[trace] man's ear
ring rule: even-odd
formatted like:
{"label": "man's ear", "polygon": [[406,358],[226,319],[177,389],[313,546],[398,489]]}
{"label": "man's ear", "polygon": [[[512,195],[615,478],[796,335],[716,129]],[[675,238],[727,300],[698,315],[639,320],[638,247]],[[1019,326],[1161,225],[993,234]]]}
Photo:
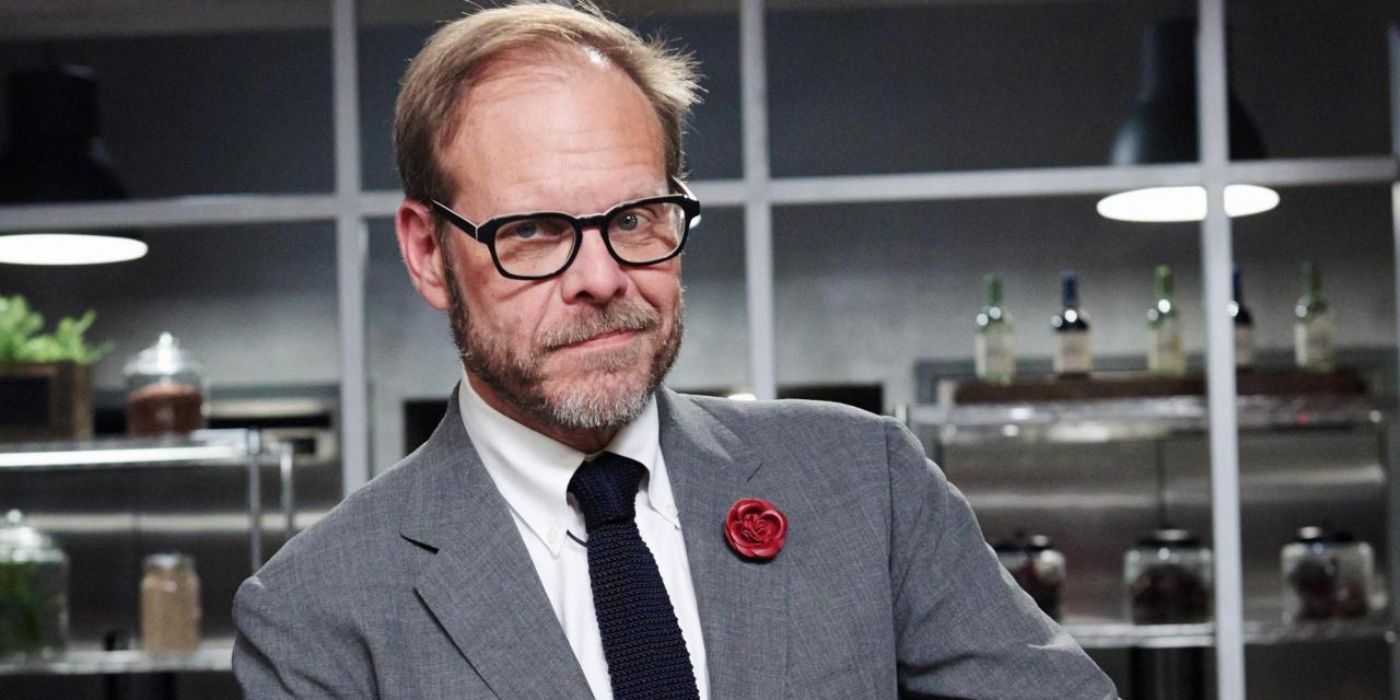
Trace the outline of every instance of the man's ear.
{"label": "man's ear", "polygon": [[448,253],[440,247],[434,229],[432,214],[428,207],[419,202],[404,199],[396,213],[396,235],[401,254],[413,284],[423,298],[434,308],[444,311],[449,309],[449,293],[443,271],[443,256]]}

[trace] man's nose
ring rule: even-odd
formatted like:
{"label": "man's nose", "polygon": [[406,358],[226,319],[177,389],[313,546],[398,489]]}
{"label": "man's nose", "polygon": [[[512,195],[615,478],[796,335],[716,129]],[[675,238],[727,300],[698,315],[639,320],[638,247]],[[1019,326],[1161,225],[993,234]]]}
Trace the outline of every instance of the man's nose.
{"label": "man's nose", "polygon": [[608,251],[599,226],[585,228],[574,262],[561,274],[562,292],[566,301],[580,301],[605,302],[624,293],[629,280],[622,266]]}

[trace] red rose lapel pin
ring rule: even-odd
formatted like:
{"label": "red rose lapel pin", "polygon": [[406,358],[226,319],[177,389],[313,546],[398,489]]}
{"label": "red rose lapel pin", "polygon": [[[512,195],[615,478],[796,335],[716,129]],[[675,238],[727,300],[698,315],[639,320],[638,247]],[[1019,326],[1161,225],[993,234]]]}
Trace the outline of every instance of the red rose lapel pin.
{"label": "red rose lapel pin", "polygon": [[787,518],[772,502],[758,498],[742,498],[731,507],[725,522],[725,535],[730,547],[743,557],[759,561],[767,561],[773,559],[783,547],[787,531]]}

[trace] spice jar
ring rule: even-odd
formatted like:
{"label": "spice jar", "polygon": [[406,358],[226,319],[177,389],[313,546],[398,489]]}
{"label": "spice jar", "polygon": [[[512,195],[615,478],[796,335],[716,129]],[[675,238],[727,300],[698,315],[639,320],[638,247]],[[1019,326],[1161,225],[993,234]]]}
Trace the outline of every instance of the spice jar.
{"label": "spice jar", "polygon": [[30,655],[45,655],[60,652],[66,648],[68,639],[68,559],[51,537],[25,524],[21,511],[11,509],[0,524],[0,657],[17,654]]}
{"label": "spice jar", "polygon": [[1125,555],[1124,576],[1129,593],[1131,619],[1136,624],[1167,624],[1204,622],[1210,619],[1212,586],[1212,554],[1195,535],[1184,529],[1164,527],[1137,542]]}
{"label": "spice jar", "polygon": [[188,653],[198,649],[201,614],[200,597],[200,583],[191,557],[181,554],[169,553],[148,555],[144,561],[145,574],[141,582],[141,628],[144,647],[149,654]]}
{"label": "spice jar", "polygon": [[129,434],[137,436],[188,432],[205,427],[205,405],[206,381],[204,368],[185,351],[174,336],[167,332],[161,334],[157,342],[131,358],[124,368],[127,390],[127,417]]}
{"label": "spice jar", "polygon": [[1281,549],[1280,555],[1284,597],[1284,617],[1288,620],[1310,621],[1364,616],[1370,611],[1369,596],[1374,567],[1374,554],[1371,546],[1345,531],[1334,531],[1325,526],[1310,526],[1299,529],[1295,538]]}
{"label": "spice jar", "polygon": [[1061,619],[1061,590],[1066,577],[1066,561],[1064,555],[1055,549],[1050,539],[1044,535],[1028,535],[1022,531],[1018,531],[1013,538],[996,542],[993,546],[1001,563],[1017,582],[1046,614],[1057,621]]}

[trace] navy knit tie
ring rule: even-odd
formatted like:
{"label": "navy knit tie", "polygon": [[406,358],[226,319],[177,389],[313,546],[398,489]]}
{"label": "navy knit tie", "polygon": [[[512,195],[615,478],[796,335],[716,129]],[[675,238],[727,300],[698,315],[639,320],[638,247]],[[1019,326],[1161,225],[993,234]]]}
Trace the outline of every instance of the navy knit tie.
{"label": "navy knit tie", "polygon": [[653,555],[641,538],[635,520],[635,501],[639,483],[646,470],[639,462],[611,453],[604,453],[577,469],[568,486],[582,510],[588,535],[587,557],[596,614],[615,700],[699,699],[698,691],[686,644]]}

